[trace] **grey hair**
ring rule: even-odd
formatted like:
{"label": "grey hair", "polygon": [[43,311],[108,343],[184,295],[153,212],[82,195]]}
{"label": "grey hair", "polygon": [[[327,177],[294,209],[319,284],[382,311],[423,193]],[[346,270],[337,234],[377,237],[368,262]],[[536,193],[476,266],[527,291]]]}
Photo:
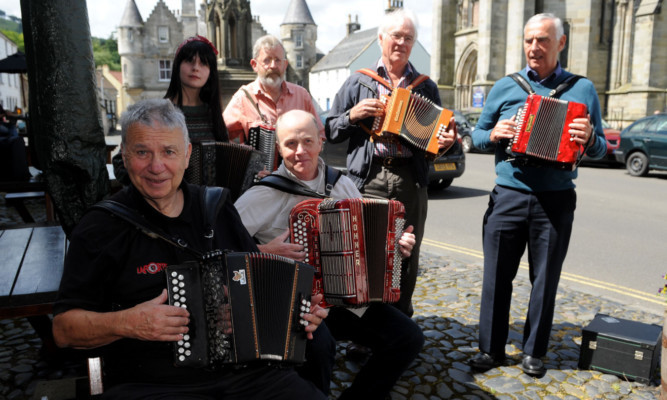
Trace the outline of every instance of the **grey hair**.
{"label": "grey hair", "polygon": [[272,35],[266,35],[257,39],[253,47],[253,58],[256,59],[259,57],[259,54],[262,49],[270,49],[278,47],[282,49],[284,54],[286,54],[284,47],[281,42],[278,38]]}
{"label": "grey hair", "polygon": [[183,134],[186,148],[190,141],[184,115],[181,110],[175,107],[170,100],[164,99],[146,99],[129,106],[120,118],[121,132],[121,148],[125,147],[127,132],[130,127],[135,124],[139,124],[151,127],[158,125],[170,129],[179,128]]}
{"label": "grey hair", "polygon": [[378,38],[389,32],[388,32],[391,27],[402,24],[404,21],[408,20],[412,23],[414,30],[414,38],[416,42],[418,34],[418,22],[416,14],[412,10],[401,8],[395,10],[384,15],[380,24],[378,28]]}
{"label": "grey hair", "polygon": [[564,29],[562,20],[556,16],[552,13],[541,13],[533,16],[529,18],[524,26],[524,29],[528,25],[534,23],[538,23],[545,20],[552,20],[554,24],[556,31],[556,39],[558,42],[564,34]]}

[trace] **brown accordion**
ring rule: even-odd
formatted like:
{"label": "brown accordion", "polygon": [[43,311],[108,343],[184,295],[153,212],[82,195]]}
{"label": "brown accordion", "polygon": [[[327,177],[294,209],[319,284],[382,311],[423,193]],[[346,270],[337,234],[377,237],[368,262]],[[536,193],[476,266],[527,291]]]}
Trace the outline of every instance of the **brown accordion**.
{"label": "brown accordion", "polygon": [[313,294],[323,293],[326,306],[339,305],[351,307],[361,307],[373,301],[389,303],[398,301],[400,294],[401,266],[402,260],[398,242],[404,230],[404,207],[401,202],[393,200],[355,199],[334,200],[330,199],[310,199],[301,202],[294,207],[290,215],[291,242],[304,245],[306,254],[305,262],[315,267],[315,280],[313,286]]}
{"label": "brown accordion", "polygon": [[516,133],[508,148],[511,155],[529,157],[536,162],[564,169],[573,169],[583,151],[582,146],[575,142],[568,132],[570,123],[576,118],[585,118],[587,114],[587,108],[585,104],[570,102],[554,98],[533,94],[528,96],[526,102],[519,110],[516,116]]}
{"label": "brown accordion", "polygon": [[174,361],[176,366],[201,367],[212,367],[225,363],[240,364],[261,360],[273,362],[300,363],[305,362],[306,333],[304,329],[308,322],[301,317],[309,311],[314,269],[309,265],[282,257],[263,253],[229,253],[202,263],[192,261],[166,268],[169,304],[186,308],[190,313],[189,331],[182,340],[174,344]]}
{"label": "brown accordion", "polygon": [[453,112],[439,106],[428,99],[405,88],[394,88],[390,97],[381,96],[381,100],[385,105],[385,112],[382,117],[376,117],[371,132],[376,135],[387,133],[396,134],[417,148],[425,152],[429,158],[434,159],[440,155],[438,144],[439,135],[445,133]]}
{"label": "brown accordion", "polygon": [[267,125],[261,125],[249,129],[247,145],[248,144],[265,155],[264,162],[264,167],[270,172],[275,171],[279,166],[281,159],[277,151],[276,140],[276,135],[275,128]]}
{"label": "brown accordion", "polygon": [[263,169],[264,161],[264,155],[248,146],[229,142],[202,141],[197,143],[192,143],[192,151],[189,166],[185,172],[184,179],[190,183],[200,185],[225,187],[229,189],[233,200],[235,200],[254,183],[257,173]]}

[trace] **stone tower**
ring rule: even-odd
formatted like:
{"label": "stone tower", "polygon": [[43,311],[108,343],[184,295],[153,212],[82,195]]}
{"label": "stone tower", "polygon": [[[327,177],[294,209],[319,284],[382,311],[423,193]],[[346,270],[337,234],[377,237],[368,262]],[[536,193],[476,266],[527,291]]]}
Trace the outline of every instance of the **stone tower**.
{"label": "stone tower", "polygon": [[183,29],[183,36],[186,38],[194,36],[198,34],[198,21],[196,4],[196,0],[182,0],[181,11],[181,21]]}
{"label": "stone tower", "polygon": [[284,46],[289,64],[289,68],[287,74],[287,80],[308,88],[308,75],[311,68],[317,61],[317,51],[316,47],[317,33],[317,26],[314,21],[305,0],[291,0],[283,21],[280,26],[280,38]]}
{"label": "stone tower", "polygon": [[136,4],[134,0],[127,0],[126,7],[118,28],[118,51],[121,58],[121,63],[123,74],[123,83],[127,86],[132,88],[141,86],[142,80],[142,75],[141,61],[143,57],[143,20]]}

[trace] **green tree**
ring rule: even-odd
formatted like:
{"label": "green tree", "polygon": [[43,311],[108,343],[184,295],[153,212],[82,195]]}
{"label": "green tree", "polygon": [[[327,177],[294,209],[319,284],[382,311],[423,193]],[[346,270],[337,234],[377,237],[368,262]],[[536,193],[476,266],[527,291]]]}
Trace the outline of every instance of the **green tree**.
{"label": "green tree", "polygon": [[121,70],[120,61],[120,57],[118,53],[118,48],[117,41],[112,35],[107,39],[103,39],[92,37],[93,52],[95,64],[96,66],[109,65],[110,70],[119,71]]}

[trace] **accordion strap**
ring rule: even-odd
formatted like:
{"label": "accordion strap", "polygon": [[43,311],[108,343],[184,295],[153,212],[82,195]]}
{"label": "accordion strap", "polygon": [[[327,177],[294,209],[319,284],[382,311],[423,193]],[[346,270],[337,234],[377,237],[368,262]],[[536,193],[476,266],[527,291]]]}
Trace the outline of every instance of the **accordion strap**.
{"label": "accordion strap", "polygon": [[330,197],[330,193],[342,174],[339,170],[328,166],[326,166],[325,189],[325,194],[319,193],[302,184],[283,176],[275,174],[271,174],[263,178],[254,185],[260,185],[270,187],[287,193],[317,198],[325,198]]}
{"label": "accordion strap", "polygon": [[[204,254],[188,246],[187,242],[177,237],[168,235],[161,229],[150,222],[136,210],[121,203],[116,201],[107,199],[99,202],[91,207],[109,212],[111,214],[122,219],[132,225],[146,235],[154,239],[160,239],[195,256],[199,260],[204,260],[221,254],[221,251],[210,251]],[[217,187],[204,187],[204,193],[202,199],[203,209],[207,225],[204,237],[210,240],[213,236],[213,231],[212,227],[219,211],[226,200],[229,193],[228,189]],[[209,210],[213,210],[212,214]]]}
{"label": "accordion strap", "polygon": [[266,124],[270,124],[267,118],[260,111],[258,103],[257,103],[246,89],[242,87],[241,89],[245,94],[247,98],[248,98],[255,108],[262,122]]}
{"label": "accordion strap", "polygon": [[[374,71],[368,68],[363,68],[356,71],[363,74],[364,74],[372,78],[390,90],[394,90],[392,83],[391,83],[381,76]],[[421,74],[415,78],[410,85],[405,88],[411,90],[412,88],[417,86],[423,82],[429,79],[429,76]]]}
{"label": "accordion strap", "polygon": [[[557,97],[566,89],[575,83],[584,76],[573,74],[564,80],[555,88],[550,91],[548,97]],[[509,75],[508,76],[514,80],[521,88],[529,94],[535,94],[535,92],[531,86],[525,78],[516,72]]]}

